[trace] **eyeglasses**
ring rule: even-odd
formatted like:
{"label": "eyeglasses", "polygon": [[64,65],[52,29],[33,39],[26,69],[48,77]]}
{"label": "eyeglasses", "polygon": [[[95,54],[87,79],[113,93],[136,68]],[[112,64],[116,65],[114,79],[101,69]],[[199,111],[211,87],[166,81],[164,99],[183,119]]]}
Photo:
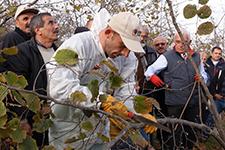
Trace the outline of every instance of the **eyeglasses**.
{"label": "eyeglasses", "polygon": [[165,43],[158,43],[154,45],[157,46],[161,46],[159,45],[164,46],[167,44]]}

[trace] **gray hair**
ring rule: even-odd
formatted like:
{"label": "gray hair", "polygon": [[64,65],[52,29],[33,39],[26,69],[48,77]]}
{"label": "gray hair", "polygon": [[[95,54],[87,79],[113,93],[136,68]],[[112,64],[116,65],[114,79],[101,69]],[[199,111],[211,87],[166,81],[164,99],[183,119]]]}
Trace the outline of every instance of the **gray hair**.
{"label": "gray hair", "polygon": [[46,16],[52,16],[50,13],[46,12],[45,13],[41,13],[37,15],[34,16],[31,20],[29,25],[32,36],[35,36],[36,34],[35,29],[38,28],[43,27],[44,26],[44,22],[43,17]]}
{"label": "gray hair", "polygon": [[[191,40],[191,37],[189,32],[187,30],[183,29],[181,29],[181,34],[182,32],[183,37],[187,37],[188,42],[192,41]],[[175,39],[175,36],[179,36],[179,33],[177,31],[174,37]]]}

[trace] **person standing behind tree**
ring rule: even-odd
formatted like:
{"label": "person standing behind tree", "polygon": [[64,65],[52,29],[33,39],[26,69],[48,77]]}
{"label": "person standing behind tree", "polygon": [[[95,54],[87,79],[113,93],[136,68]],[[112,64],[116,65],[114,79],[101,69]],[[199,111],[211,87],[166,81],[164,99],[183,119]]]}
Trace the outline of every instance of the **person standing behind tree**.
{"label": "person standing behind tree", "polygon": [[[9,57],[6,62],[7,66],[7,70],[12,71],[19,75],[23,75],[27,79],[28,85],[25,89],[29,90],[33,90],[33,86],[36,92],[47,96],[47,77],[46,72],[45,63],[49,62],[51,57],[56,49],[54,43],[58,38],[59,26],[51,15],[50,13],[40,13],[32,18],[30,25],[32,36],[31,40],[20,44],[17,46],[18,50],[18,54]],[[15,112],[22,120],[21,122],[22,126],[26,126],[29,134],[32,129],[33,119],[34,113],[30,111],[28,113],[24,113],[28,109],[24,107],[19,107],[15,106],[9,106],[10,111]],[[48,134],[41,134],[33,131],[32,136],[36,141],[39,148],[43,146],[48,144]],[[34,86],[35,80],[36,82]],[[44,107],[47,108],[49,107]]]}
{"label": "person standing behind tree", "polygon": [[217,108],[218,113],[223,112],[221,111],[225,109],[225,97],[224,99],[225,93],[225,86],[224,82],[225,78],[225,62],[223,58],[222,57],[222,50],[220,47],[216,46],[217,47],[213,47],[211,51],[211,55],[206,61],[206,65],[205,67],[207,72],[209,76],[209,83],[210,83],[208,87],[210,92],[212,95],[214,99],[215,104]]}
{"label": "person standing behind tree", "polygon": [[[177,32],[174,37],[174,45],[173,49],[166,52],[158,57],[158,58],[152,65],[148,67],[147,71],[145,73],[146,78],[152,82],[156,87],[164,87],[166,84],[172,90],[165,90],[165,102],[167,110],[167,116],[174,118],[180,118],[190,121],[195,122],[199,115],[198,98],[198,91],[196,87],[195,88],[192,86],[196,85],[194,83],[199,81],[199,75],[196,75],[195,70],[190,61],[187,57],[187,53],[184,49],[184,44],[181,39]],[[166,144],[166,149],[178,149],[182,147],[192,149],[194,144],[196,141],[196,136],[192,128],[188,126],[184,126],[182,128],[179,124],[177,128],[172,129],[175,133],[175,143],[173,142],[173,138],[171,135],[167,136],[168,140]],[[189,33],[185,31],[182,31],[183,36],[185,41],[188,45],[189,49],[188,52],[192,57],[192,61],[194,61],[198,67],[200,73],[206,82],[207,80],[207,76],[204,70],[203,64],[201,62],[200,58],[199,53],[193,51],[190,47],[191,41]],[[164,71],[164,82],[155,74]],[[185,109],[184,114],[181,115],[182,110],[183,110],[186,103],[189,103]],[[188,134],[182,134],[182,129]],[[195,89],[192,94],[192,88]],[[191,101],[188,101],[189,97]],[[193,95],[190,97],[190,94]]]}
{"label": "person standing behind tree", "polygon": [[31,37],[29,25],[30,21],[34,15],[38,14],[39,11],[37,9],[30,7],[32,6],[26,5],[20,5],[17,9],[14,17],[15,21],[15,30],[8,33],[3,37],[2,42],[3,42],[0,48],[2,49],[4,48],[8,48],[14,46],[15,46],[28,40],[30,40]]}
{"label": "person standing behind tree", "polygon": [[136,56],[138,60],[138,64],[136,76],[137,83],[136,86],[136,90],[138,94],[143,94],[144,82],[144,72],[145,72],[147,67],[153,63],[156,59],[157,58],[155,54],[155,52],[153,48],[149,46],[149,31],[147,26],[146,25],[142,25],[139,27],[140,33],[140,38],[141,44],[145,52],[146,53],[135,53]]}

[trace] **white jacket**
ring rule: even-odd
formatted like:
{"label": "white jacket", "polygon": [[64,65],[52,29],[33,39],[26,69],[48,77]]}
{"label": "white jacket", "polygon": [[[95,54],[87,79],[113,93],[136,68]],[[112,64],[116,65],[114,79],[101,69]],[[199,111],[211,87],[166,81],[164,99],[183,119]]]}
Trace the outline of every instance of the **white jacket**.
{"label": "white jacket", "polygon": [[[74,35],[63,43],[58,49],[57,51],[61,49],[69,49],[74,51],[78,54],[79,60],[80,60],[78,64],[70,68],[62,67],[57,66],[53,56],[51,63],[46,65],[47,70],[48,74],[49,84],[49,93],[51,97],[58,101],[62,102],[68,99],[71,94],[75,91],[80,91],[86,94],[88,101],[81,103],[81,105],[88,107],[96,106],[96,104],[91,102],[90,100],[92,96],[89,90],[85,85],[90,81],[95,78],[92,74],[88,74],[90,70],[94,68],[95,65],[100,63],[101,60],[106,59],[105,55],[100,45],[98,40],[91,31],[85,32]],[[96,118],[93,117],[89,118],[86,117],[81,110],[73,108],[68,106],[64,106],[56,104],[52,104],[52,110],[56,117],[53,119],[54,125],[50,128],[49,133],[50,137],[49,138],[50,144],[54,145],[58,150],[62,150],[65,146],[64,144],[65,140],[75,136],[78,136],[81,130],[78,125],[79,121],[90,120],[95,128],[98,122]],[[131,52],[127,58],[121,56],[113,60],[118,68],[120,74],[123,78],[125,82],[121,88],[114,92],[114,96],[122,100],[129,98],[125,103],[131,111],[133,109],[133,105],[131,95],[137,95],[134,89],[135,81],[135,74],[137,66],[137,60],[134,54]],[[92,133],[87,133],[87,137],[91,139],[87,141],[90,143],[82,143],[80,140],[72,145],[77,148],[85,145],[87,150],[93,143],[96,143],[96,135]]]}

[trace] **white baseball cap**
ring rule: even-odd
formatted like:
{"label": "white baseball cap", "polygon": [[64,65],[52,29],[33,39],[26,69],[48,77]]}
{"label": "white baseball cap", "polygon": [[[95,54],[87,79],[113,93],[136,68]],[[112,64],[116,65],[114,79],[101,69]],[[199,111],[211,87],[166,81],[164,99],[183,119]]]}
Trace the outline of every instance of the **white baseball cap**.
{"label": "white baseball cap", "polygon": [[119,34],[123,42],[128,49],[134,52],[141,53],[145,53],[145,52],[140,42],[140,38],[138,34],[137,34],[139,31],[140,25],[138,17],[134,15],[130,12],[121,12],[117,14],[113,16],[112,16],[108,24],[113,30]]}
{"label": "white baseball cap", "polygon": [[29,6],[30,5],[24,4],[26,5],[21,5],[17,8],[14,18],[15,20],[19,15],[30,12],[36,14],[40,11],[36,9]]}

